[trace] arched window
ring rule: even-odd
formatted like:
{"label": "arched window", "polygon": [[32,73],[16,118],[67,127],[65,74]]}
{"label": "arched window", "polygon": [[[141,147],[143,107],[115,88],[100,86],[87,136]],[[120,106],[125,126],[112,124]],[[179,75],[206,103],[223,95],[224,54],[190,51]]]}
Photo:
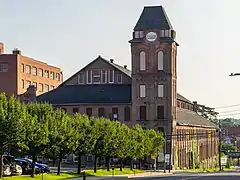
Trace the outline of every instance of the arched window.
{"label": "arched window", "polygon": [[146,69],[146,53],[143,51],[141,51],[140,54],[140,71],[145,71]]}
{"label": "arched window", "polygon": [[159,70],[163,70],[164,62],[163,64],[164,55],[162,51],[159,51],[157,55],[158,69]]}

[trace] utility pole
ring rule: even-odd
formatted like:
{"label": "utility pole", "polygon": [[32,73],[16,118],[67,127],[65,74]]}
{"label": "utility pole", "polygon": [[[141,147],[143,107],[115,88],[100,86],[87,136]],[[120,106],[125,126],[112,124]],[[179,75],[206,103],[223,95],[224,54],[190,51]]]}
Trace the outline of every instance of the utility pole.
{"label": "utility pole", "polygon": [[222,170],[221,163],[221,123],[220,118],[218,124],[219,122],[219,149],[218,147],[219,151],[219,166],[220,172]]}

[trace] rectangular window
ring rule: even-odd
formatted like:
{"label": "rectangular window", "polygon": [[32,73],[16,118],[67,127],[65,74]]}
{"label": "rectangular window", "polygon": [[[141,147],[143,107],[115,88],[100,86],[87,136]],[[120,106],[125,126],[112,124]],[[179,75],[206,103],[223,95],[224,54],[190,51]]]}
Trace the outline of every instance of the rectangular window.
{"label": "rectangular window", "polygon": [[142,38],[144,37],[144,32],[142,31],[139,32],[139,37]]}
{"label": "rectangular window", "polygon": [[170,37],[171,35],[171,31],[167,30],[164,31],[164,36],[167,37],[169,37],[169,31],[170,33]]}
{"label": "rectangular window", "polygon": [[60,74],[58,73],[56,73],[56,78],[59,82],[60,80]]}
{"label": "rectangular window", "polygon": [[157,106],[157,119],[162,119],[163,121],[164,117],[164,106]]}
{"label": "rectangular window", "polygon": [[117,83],[121,84],[122,82],[122,74],[121,73],[117,73],[116,77],[117,79]]}
{"label": "rectangular window", "polygon": [[105,109],[103,108],[98,108],[98,117],[105,117]]}
{"label": "rectangular window", "polygon": [[146,86],[144,85],[140,85],[140,97],[146,97]]}
{"label": "rectangular window", "polygon": [[74,114],[79,112],[79,109],[77,108],[73,108],[73,112]]}
{"label": "rectangular window", "polygon": [[55,87],[51,85],[50,88],[50,90],[53,90]]}
{"label": "rectangular window", "polygon": [[134,34],[135,39],[136,38],[140,38],[140,32],[139,31],[135,31]]}
{"label": "rectangular window", "polygon": [[45,84],[44,87],[44,91],[47,92],[49,91],[49,85]]}
{"label": "rectangular window", "polygon": [[33,82],[32,84],[36,89],[37,91],[37,82]]}
{"label": "rectangular window", "polygon": [[26,73],[31,74],[31,67],[28,65],[26,65]]}
{"label": "rectangular window", "polygon": [[45,70],[44,75],[45,78],[49,78],[49,71],[47,70]]}
{"label": "rectangular window", "polygon": [[92,84],[92,71],[91,70],[87,70],[86,74],[87,76],[87,84]]}
{"label": "rectangular window", "polygon": [[164,30],[160,30],[160,37],[164,37]]}
{"label": "rectangular window", "polygon": [[113,119],[116,120],[118,120],[118,108],[117,107],[113,107],[112,110]]}
{"label": "rectangular window", "polygon": [[86,113],[88,117],[91,117],[92,115],[92,108],[86,108]]}
{"label": "rectangular window", "polygon": [[157,59],[158,65],[158,70],[163,70],[164,69],[163,65],[164,67],[164,55],[162,51],[159,51],[157,55],[158,55]]}
{"label": "rectangular window", "polygon": [[131,112],[130,107],[125,107],[124,110],[124,121],[130,121],[131,117],[129,116],[131,116]]}
{"label": "rectangular window", "polygon": [[43,69],[40,68],[38,71],[38,76],[43,77]]}
{"label": "rectangular window", "polygon": [[101,71],[97,69],[98,70],[92,70],[92,78],[93,84],[100,84],[101,82]]}
{"label": "rectangular window", "polygon": [[28,81],[27,79],[26,84],[26,88],[27,88],[31,85],[31,81]]}
{"label": "rectangular window", "polygon": [[164,97],[164,85],[158,85],[158,97]]}
{"label": "rectangular window", "polygon": [[140,120],[146,120],[146,106],[140,106]]}
{"label": "rectangular window", "polygon": [[143,51],[141,51],[139,55],[140,57],[140,71],[145,71],[146,69],[146,53]]}
{"label": "rectangular window", "polygon": [[114,83],[114,70],[109,70],[108,73],[108,79],[109,83]]}
{"label": "rectangular window", "polygon": [[54,72],[50,72],[50,79],[54,80]]}
{"label": "rectangular window", "polygon": [[23,83],[25,83],[23,79],[22,79],[21,83],[22,82],[21,86],[24,90],[25,84]]}
{"label": "rectangular window", "polygon": [[43,92],[43,84],[41,83],[39,83],[39,92]]}
{"label": "rectangular window", "polygon": [[79,73],[78,76],[78,84],[84,84],[84,73]]}
{"label": "rectangular window", "polygon": [[21,64],[21,72],[24,72],[24,64]]}
{"label": "rectangular window", "polygon": [[32,69],[32,74],[36,76],[37,76],[37,69],[38,68],[34,67]]}
{"label": "rectangular window", "polygon": [[9,63],[1,63],[0,66],[0,72],[8,72],[9,67],[8,64]]}
{"label": "rectangular window", "polygon": [[102,84],[108,83],[107,82],[107,74],[106,70],[102,70],[101,73],[101,80]]}

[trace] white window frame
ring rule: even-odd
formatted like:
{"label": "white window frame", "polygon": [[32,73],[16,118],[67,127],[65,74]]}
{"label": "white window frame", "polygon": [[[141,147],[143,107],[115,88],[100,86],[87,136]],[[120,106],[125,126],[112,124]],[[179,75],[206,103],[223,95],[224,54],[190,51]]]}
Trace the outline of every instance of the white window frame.
{"label": "white window frame", "polygon": [[[108,82],[110,83],[114,83],[114,78],[115,80],[114,76],[115,78],[114,74],[114,70],[108,70]],[[110,81],[110,77],[112,76],[112,81]],[[111,74],[111,72],[112,72],[112,73]]]}
{"label": "white window frame", "polygon": [[31,66],[30,65],[26,65],[25,68],[26,68],[26,72],[27,74],[31,74]]}
{"label": "white window frame", "polygon": [[169,30],[165,30],[164,33],[164,37],[169,37]]}
{"label": "white window frame", "polygon": [[122,73],[117,73],[116,80],[118,84],[121,84],[122,82]]}
{"label": "white window frame", "polygon": [[[78,76],[78,84],[84,84],[84,73],[79,73]],[[81,80],[80,76],[82,76],[82,82],[80,82],[80,78]]]}
{"label": "white window frame", "polygon": [[139,54],[139,61],[140,67],[140,71],[145,71],[146,69],[146,55],[145,51],[141,51]]}
{"label": "white window frame", "polygon": [[144,32],[143,31],[139,31],[139,37],[142,38],[144,37]]}
{"label": "white window frame", "polygon": [[[30,85],[31,87],[31,81],[27,80],[26,83],[26,87],[27,89]],[[28,83],[29,83],[29,84],[28,85]]]}
{"label": "white window frame", "polygon": [[44,75],[44,70],[41,68],[39,68],[38,71],[38,76],[43,77]]}
{"label": "white window frame", "polygon": [[164,70],[164,55],[163,51],[159,51],[157,54],[158,69],[159,70]]}
{"label": "white window frame", "polygon": [[[105,70],[101,70],[101,83],[106,84],[107,82],[107,71]],[[103,77],[105,77],[105,81],[103,81]]]}
{"label": "white window frame", "polygon": [[32,67],[32,75],[37,76],[38,75],[37,72],[37,67]]}
{"label": "white window frame", "polygon": [[[87,84],[92,84],[92,71],[91,70],[87,70],[86,73],[87,80]],[[90,71],[90,78],[88,75]],[[90,81],[89,82],[89,80],[90,80]]]}
{"label": "white window frame", "polygon": [[158,97],[160,97],[160,98],[164,97],[164,85],[163,84],[159,84],[158,87]]}
{"label": "white window frame", "polygon": [[37,90],[37,82],[32,82],[32,84]]}
{"label": "white window frame", "polygon": [[140,37],[140,31],[135,31],[134,34],[134,38],[139,39]]}
{"label": "white window frame", "polygon": [[39,87],[39,92],[44,92],[44,84],[40,83],[39,82],[40,89]]}
{"label": "white window frame", "polygon": [[139,96],[142,98],[146,97],[146,85],[141,84],[139,87]]}
{"label": "white window frame", "polygon": [[160,37],[164,37],[164,33],[165,35],[164,31],[166,30],[160,30]]}
{"label": "white window frame", "polygon": [[[92,82],[94,84],[101,84],[101,71],[98,69],[94,70],[97,71],[99,71],[99,74],[95,75],[92,74],[92,72],[91,70]],[[94,82],[94,78],[96,77],[99,78],[99,82]]]}

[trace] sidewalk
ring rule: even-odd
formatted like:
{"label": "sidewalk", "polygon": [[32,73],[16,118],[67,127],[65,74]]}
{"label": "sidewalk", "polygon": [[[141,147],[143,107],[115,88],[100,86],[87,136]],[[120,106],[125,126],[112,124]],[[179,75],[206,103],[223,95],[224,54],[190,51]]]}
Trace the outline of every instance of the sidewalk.
{"label": "sidewalk", "polygon": [[[132,178],[147,177],[156,177],[163,176],[172,175],[172,173],[154,172],[145,172],[143,173],[134,174],[122,175],[115,175],[114,177],[110,176],[88,176],[87,175],[86,180],[112,180],[110,179],[124,180]],[[80,177],[82,178],[76,178],[73,180],[81,180],[84,178]]]}

